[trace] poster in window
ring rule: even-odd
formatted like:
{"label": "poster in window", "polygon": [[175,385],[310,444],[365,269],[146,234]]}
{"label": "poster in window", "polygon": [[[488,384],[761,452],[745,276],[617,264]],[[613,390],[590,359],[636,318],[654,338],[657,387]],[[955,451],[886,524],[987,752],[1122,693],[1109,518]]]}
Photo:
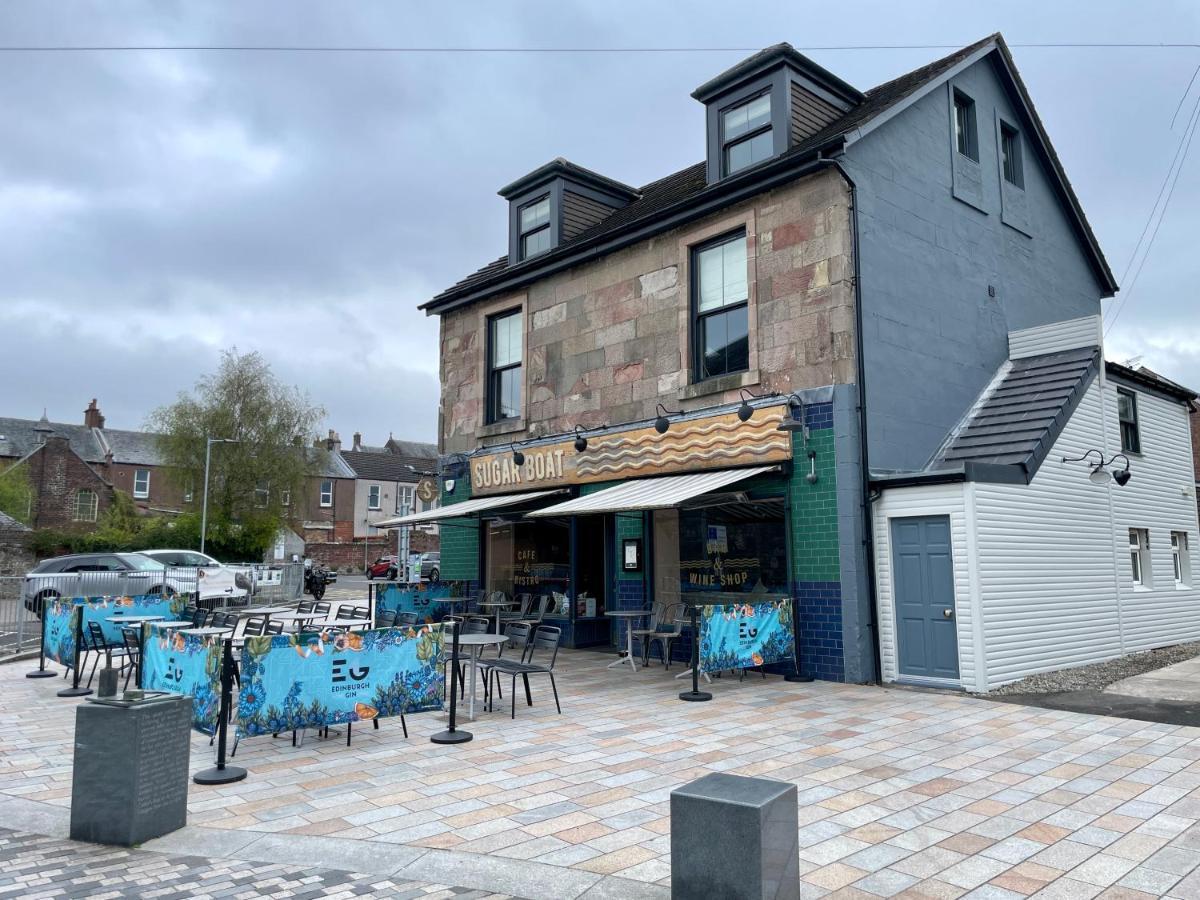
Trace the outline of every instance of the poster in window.
{"label": "poster in window", "polygon": [[641,539],[633,538],[628,538],[623,541],[623,571],[640,571],[642,567],[641,555]]}

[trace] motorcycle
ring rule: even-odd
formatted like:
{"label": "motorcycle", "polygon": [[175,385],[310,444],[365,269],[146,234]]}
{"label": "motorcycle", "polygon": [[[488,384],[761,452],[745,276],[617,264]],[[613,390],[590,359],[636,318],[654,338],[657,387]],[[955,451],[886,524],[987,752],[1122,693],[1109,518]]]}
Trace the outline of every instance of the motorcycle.
{"label": "motorcycle", "polygon": [[323,598],[328,583],[332,580],[328,568],[321,564],[315,564],[305,570],[304,592],[312,595],[315,600],[319,601]]}

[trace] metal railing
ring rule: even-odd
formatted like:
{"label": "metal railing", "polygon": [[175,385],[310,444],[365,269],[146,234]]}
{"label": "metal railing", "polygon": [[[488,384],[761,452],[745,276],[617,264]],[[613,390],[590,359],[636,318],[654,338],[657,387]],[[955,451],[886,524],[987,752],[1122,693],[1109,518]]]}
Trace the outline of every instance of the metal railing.
{"label": "metal railing", "polygon": [[[59,597],[100,596],[126,596],[157,593],[164,590],[169,594],[195,594],[198,584],[197,569],[181,567],[149,572],[113,572],[105,571],[52,575],[0,577],[0,659],[38,649],[41,628],[38,611],[42,602]],[[201,599],[200,606],[213,606],[292,603],[301,596],[303,585],[303,565],[296,562],[278,566],[255,566],[256,586],[254,593],[231,598],[219,594]]]}

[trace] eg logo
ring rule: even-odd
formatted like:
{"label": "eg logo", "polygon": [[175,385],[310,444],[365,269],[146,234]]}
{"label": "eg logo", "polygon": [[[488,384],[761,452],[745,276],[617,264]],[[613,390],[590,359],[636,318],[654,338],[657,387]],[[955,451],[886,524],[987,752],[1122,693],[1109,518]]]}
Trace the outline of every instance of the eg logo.
{"label": "eg logo", "polygon": [[178,684],[182,679],[182,669],[175,664],[174,657],[168,657],[166,670],[163,675],[164,681],[171,682]]}
{"label": "eg logo", "polygon": [[366,678],[369,672],[369,667],[365,666],[358,668],[346,668],[346,659],[333,659],[332,679],[335,684],[347,681],[347,675],[352,680],[358,682]]}
{"label": "eg logo", "polygon": [[744,641],[747,640],[753,640],[757,637],[758,629],[745,620],[739,621],[739,639]]}

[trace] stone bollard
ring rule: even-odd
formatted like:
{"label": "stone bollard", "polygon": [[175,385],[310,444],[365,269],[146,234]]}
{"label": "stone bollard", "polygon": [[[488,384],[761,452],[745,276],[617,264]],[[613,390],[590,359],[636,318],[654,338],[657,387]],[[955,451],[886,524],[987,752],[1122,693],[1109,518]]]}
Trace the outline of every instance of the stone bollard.
{"label": "stone bollard", "polygon": [[797,786],[775,780],[714,773],[689,783],[670,793],[672,900],[699,898],[729,900],[795,900],[800,897]]}

